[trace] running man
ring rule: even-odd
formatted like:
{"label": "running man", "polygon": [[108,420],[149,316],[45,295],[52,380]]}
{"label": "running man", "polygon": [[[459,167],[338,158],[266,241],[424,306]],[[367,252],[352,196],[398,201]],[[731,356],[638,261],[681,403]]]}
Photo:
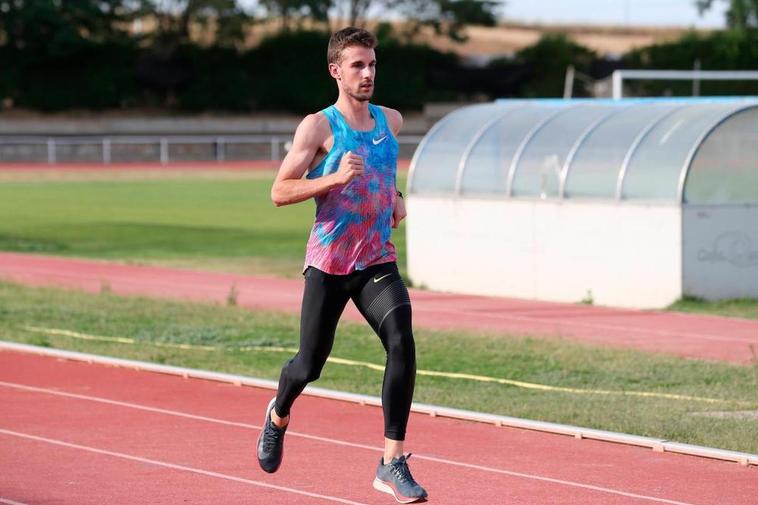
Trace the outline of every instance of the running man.
{"label": "running man", "polygon": [[368,103],[373,93],[376,70],[375,37],[365,30],[351,27],[334,33],[329,42],[327,55],[329,72],[336,82],[339,93],[336,103],[317,113],[306,116],[297,128],[292,146],[282,163],[271,191],[272,200],[278,207],[316,198],[316,217],[307,246],[304,271],[305,283],[302,307],[299,352],[282,367],[277,396],[267,406],[263,430],[257,443],[257,457],[263,470],[272,474],[280,467],[283,454],[283,441],[293,403],[308,383],[317,380],[332,348],[338,321],[350,298],[379,337],[387,355],[382,392],[385,449],[373,485],[378,490],[392,494],[402,504],[424,499],[428,494],[411,476],[403,450],[416,373],[415,348],[411,325],[411,306],[407,290],[398,272],[395,249],[390,240],[391,232],[406,215],[402,194],[396,189],[397,135],[404,121],[398,111]]}

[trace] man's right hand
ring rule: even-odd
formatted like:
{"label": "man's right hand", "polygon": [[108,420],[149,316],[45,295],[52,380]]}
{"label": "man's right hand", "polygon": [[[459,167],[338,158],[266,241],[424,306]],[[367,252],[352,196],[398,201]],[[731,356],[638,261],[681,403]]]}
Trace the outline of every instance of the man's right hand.
{"label": "man's right hand", "polygon": [[348,151],[342,157],[336,174],[341,184],[346,184],[363,174],[364,170],[364,161],[363,157]]}

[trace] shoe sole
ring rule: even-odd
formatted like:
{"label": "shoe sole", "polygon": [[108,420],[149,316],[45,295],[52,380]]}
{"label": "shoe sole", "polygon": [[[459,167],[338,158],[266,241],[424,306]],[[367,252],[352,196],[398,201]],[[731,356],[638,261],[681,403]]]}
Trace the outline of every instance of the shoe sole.
{"label": "shoe sole", "polygon": [[412,503],[423,499],[423,497],[406,497],[398,495],[393,487],[376,477],[373,482],[373,487],[377,490],[392,495],[398,503],[404,503],[402,504]]}
{"label": "shoe sole", "polygon": [[[257,456],[257,448],[263,435],[263,431],[269,419],[269,413],[274,407],[276,396],[269,402],[264,415],[264,419],[259,436],[256,443],[256,459],[258,459],[259,465],[261,469],[268,473],[275,473],[278,469],[281,464],[271,471],[264,468]],[[283,453],[282,458],[283,460]]]}

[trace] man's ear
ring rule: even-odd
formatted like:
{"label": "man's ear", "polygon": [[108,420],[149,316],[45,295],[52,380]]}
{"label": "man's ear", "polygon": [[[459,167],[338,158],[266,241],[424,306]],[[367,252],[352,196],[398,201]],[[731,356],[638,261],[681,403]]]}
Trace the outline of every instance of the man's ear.
{"label": "man's ear", "polygon": [[341,78],[339,70],[339,65],[335,63],[330,63],[328,66],[330,75],[334,78],[339,80]]}

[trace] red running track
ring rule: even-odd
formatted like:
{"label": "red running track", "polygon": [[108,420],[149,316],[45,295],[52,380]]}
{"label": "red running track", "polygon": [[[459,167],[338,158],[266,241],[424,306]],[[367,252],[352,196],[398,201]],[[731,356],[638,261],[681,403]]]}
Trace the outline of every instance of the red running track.
{"label": "red running track", "polygon": [[[758,321],[654,311],[639,311],[501,298],[446,294],[411,289],[415,326],[436,329],[458,329],[495,332],[508,334],[562,337],[593,344],[632,348],[687,357],[747,364],[755,361],[754,349],[758,349]],[[302,280],[283,279],[120,264],[111,262],[72,259],[56,257],[0,253],[0,278],[35,285],[53,285],[98,292],[106,283],[114,293],[224,303],[232,287],[238,291],[238,305],[258,309],[299,312],[302,293]],[[360,314],[351,304],[345,312],[348,319],[362,321]]]}
{"label": "red running track", "polygon": [[[254,447],[265,405],[274,392],[268,390],[52,358],[9,351],[0,352],[0,503],[147,504],[208,503],[231,504],[318,504],[322,503],[393,504],[393,499],[372,489],[373,472],[381,454],[382,413],[379,408],[306,396],[297,401],[286,441],[285,460],[278,474],[264,474],[254,461]],[[415,478],[429,489],[431,504],[535,504],[754,504],[758,491],[758,469],[719,461],[652,451],[639,448],[504,427],[412,414],[407,449],[414,453],[411,463]]]}

